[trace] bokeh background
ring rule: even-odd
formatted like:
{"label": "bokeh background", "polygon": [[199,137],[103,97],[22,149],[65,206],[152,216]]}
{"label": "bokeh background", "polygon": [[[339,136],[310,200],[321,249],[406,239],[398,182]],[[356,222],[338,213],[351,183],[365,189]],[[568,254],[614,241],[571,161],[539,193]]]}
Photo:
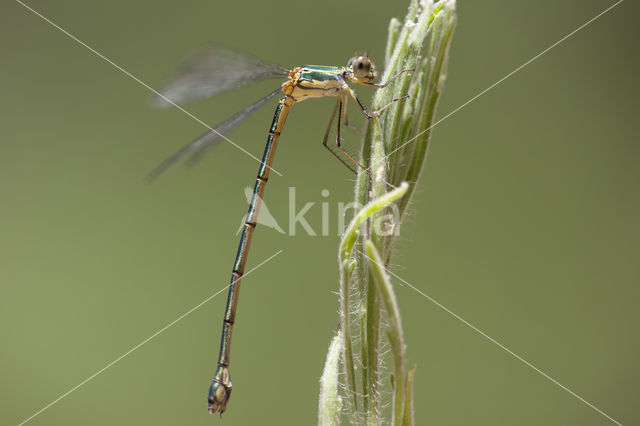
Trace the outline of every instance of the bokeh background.
{"label": "bokeh background", "polygon": [[[243,189],[253,183],[257,162],[225,143],[196,168],[178,166],[150,186],[144,179],[146,172],[206,129],[176,109],[152,109],[150,92],[19,4],[8,0],[0,6],[0,363],[0,424],[19,424],[227,284],[237,242],[236,230],[247,207]],[[626,1],[434,128],[430,157],[394,258],[393,271],[623,424],[639,424],[640,339],[639,326],[640,232],[638,82],[638,5]],[[233,351],[233,397],[222,420],[206,413],[206,391],[215,366],[225,294],[221,294],[31,420],[30,425],[304,425],[316,423],[318,381],[337,318],[336,203],[352,200],[353,178],[319,144],[334,102],[328,99],[302,103],[291,112],[274,165],[285,176],[272,178],[265,199],[282,226],[287,224],[289,187],[295,187],[299,205],[316,201],[306,218],[319,230],[321,201],[331,203],[330,236],[283,235],[264,227],[257,230],[248,268],[284,249],[283,253],[244,279]],[[308,63],[340,65],[364,49],[381,65],[389,18],[405,16],[406,1],[245,2],[192,0],[187,2],[30,0],[28,4],[151,86],[159,87],[189,50],[207,41],[216,41],[289,66]],[[417,425],[607,425],[610,421],[406,286],[397,286],[410,362],[417,365],[415,399]],[[537,1],[460,1],[446,90],[437,114],[442,117],[614,3],[607,0]],[[192,113],[212,126],[272,89],[273,80],[188,106]],[[259,157],[274,107],[270,104],[230,136]],[[357,148],[356,134],[344,133],[347,144]],[[371,90],[357,88],[363,99],[370,99]]]}

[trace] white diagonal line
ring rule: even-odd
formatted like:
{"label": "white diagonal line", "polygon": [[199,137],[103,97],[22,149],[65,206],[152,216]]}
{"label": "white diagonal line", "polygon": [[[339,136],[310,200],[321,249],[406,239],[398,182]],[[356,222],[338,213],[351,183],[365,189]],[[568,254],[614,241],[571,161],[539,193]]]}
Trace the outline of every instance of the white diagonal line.
{"label": "white diagonal line", "polygon": [[[200,303],[189,310],[145,339],[87,378],[63,394],[59,397],[42,408],[17,425],[22,426],[60,401],[93,379],[135,351],[186,317],[224,291],[230,286],[228,285],[208,297]],[[245,277],[265,264],[284,251],[280,250],[244,274],[243,277]]]}
{"label": "white diagonal line", "polygon": [[381,161],[401,149],[405,146],[413,141],[420,136],[459,111],[509,78],[563,42],[599,18],[624,1],[625,0],[618,0],[618,1],[568,34],[539,53],[497,81],[482,91],[477,94],[461,105],[448,113],[426,129],[404,143],[394,150],[384,156],[380,161]]}
{"label": "white diagonal line", "polygon": [[[144,87],[172,105],[193,119],[218,135],[249,156],[261,163],[261,160],[253,155],[237,144],[201,120],[191,113],[172,101],[150,86],[96,50],[49,19],[20,0],[15,1],[24,7],[63,33],[105,61]],[[281,173],[269,166],[269,169],[273,171],[280,176],[284,176]]]}
{"label": "white diagonal line", "polygon": [[539,369],[525,359],[514,352],[504,345],[458,315],[443,305],[394,273],[362,252],[358,250],[363,256],[383,269],[389,274],[393,276],[445,311],[502,349],[538,373],[570,394],[617,425],[622,426],[622,424],[614,419],[570,389],[565,386],[543,371]]}

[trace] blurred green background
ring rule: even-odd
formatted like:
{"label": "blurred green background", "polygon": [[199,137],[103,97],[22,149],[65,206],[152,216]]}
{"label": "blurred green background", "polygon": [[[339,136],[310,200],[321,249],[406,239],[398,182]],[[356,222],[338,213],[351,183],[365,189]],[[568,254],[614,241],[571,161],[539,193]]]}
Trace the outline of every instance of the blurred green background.
{"label": "blurred green background", "polygon": [[[226,285],[237,243],[235,232],[246,209],[244,187],[252,185],[258,163],[229,144],[223,144],[197,168],[177,167],[150,186],[144,175],[171,153],[206,129],[176,109],[152,109],[149,91],[17,3],[4,1],[0,9],[0,139],[0,424],[15,426]],[[393,271],[623,424],[640,424],[638,405],[640,235],[638,82],[638,4],[626,1],[436,127],[426,169],[397,248]],[[337,240],[335,220],[329,236],[283,235],[264,227],[257,229],[248,269],[280,250],[285,251],[244,280],[232,357],[233,398],[222,420],[206,413],[206,393],[215,365],[225,295],[220,295],[31,420],[29,425],[304,425],[316,423],[318,382],[337,317]],[[406,14],[406,1],[241,2],[57,1],[31,0],[28,4],[148,84],[158,88],[188,51],[206,41],[216,41],[289,66],[309,63],[342,65],[355,53],[365,51],[382,65],[388,20]],[[604,425],[613,423],[404,285],[396,288],[404,322],[409,361],[418,365],[415,397],[417,425]],[[603,0],[540,1],[460,1],[459,22],[452,46],[447,87],[437,115],[444,116],[612,4]],[[282,226],[286,227],[288,190],[295,185],[299,204],[316,201],[306,218],[319,230],[321,201],[332,207],[352,199],[353,177],[319,144],[334,102],[326,99],[303,103],[291,111],[274,166],[285,175],[271,178],[265,201]],[[187,106],[195,115],[212,126],[269,91],[273,80]],[[259,157],[274,107],[270,104],[230,137]],[[358,147],[356,134],[344,133],[348,145]],[[363,99],[370,100],[371,90],[357,88]]]}

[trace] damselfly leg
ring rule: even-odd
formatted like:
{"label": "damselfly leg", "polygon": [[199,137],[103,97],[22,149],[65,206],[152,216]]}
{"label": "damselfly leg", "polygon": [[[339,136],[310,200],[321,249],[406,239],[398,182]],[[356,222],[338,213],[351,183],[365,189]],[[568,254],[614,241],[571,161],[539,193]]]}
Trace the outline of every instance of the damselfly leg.
{"label": "damselfly leg", "polygon": [[[331,127],[335,118],[337,111],[338,115],[336,130],[336,146],[344,155],[356,165],[356,167],[361,169],[370,175],[370,171],[366,168],[357,160],[342,146],[341,137],[342,108],[343,104],[343,94],[338,94],[338,99],[332,113],[327,129],[323,138],[323,146],[344,165],[353,173],[357,174],[356,170],[349,165],[334,151],[329,147],[327,143]],[[366,118],[370,119],[378,116],[396,102],[408,98],[409,95],[394,99],[379,109],[370,113],[368,113],[357,97],[352,89],[348,88],[349,95],[356,101]],[[344,118],[344,125],[362,132],[359,128],[350,126],[347,122],[347,108],[348,98],[345,97],[344,102],[345,107]],[[386,83],[385,85],[381,87],[386,87]],[[399,72],[396,76],[400,74]]]}

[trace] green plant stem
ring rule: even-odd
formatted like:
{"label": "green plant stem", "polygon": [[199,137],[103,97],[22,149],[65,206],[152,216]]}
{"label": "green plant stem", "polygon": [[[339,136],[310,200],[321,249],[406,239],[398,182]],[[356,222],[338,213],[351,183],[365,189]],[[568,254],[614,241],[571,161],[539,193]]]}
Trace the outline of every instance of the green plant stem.
{"label": "green plant stem", "polygon": [[378,370],[379,358],[380,310],[378,291],[374,284],[370,281],[367,291],[366,326],[366,340],[364,344],[367,349],[367,363],[363,373],[366,377],[366,383],[365,394],[368,398],[369,406],[366,413],[368,425],[379,425],[378,418],[380,414],[379,386],[379,368]]}
{"label": "green plant stem", "polygon": [[405,401],[402,426],[414,426],[415,422],[414,417],[413,394],[414,379],[415,375],[416,367],[414,367],[408,372],[405,384]]}
{"label": "green plant stem", "polygon": [[[378,110],[393,100],[401,98],[378,116],[368,121],[360,155],[360,162],[369,172],[359,170],[355,190],[356,206],[366,206],[356,212],[341,241],[339,249],[340,287],[340,324],[343,342],[342,356],[349,415],[352,424],[377,425],[384,422],[381,395],[381,325],[384,314],[389,317],[390,328],[386,334],[391,344],[394,357],[393,392],[393,425],[413,426],[413,391],[414,369],[405,374],[404,359],[404,345],[397,303],[388,304],[392,287],[382,278],[390,263],[393,247],[425,163],[437,105],[443,90],[450,44],[456,21],[455,0],[410,0],[409,10],[403,22],[394,18],[389,22],[383,74],[379,81],[384,82],[401,70],[414,70],[402,73],[389,84],[375,93],[370,111]],[[374,253],[381,269],[377,269],[366,259]],[[357,368],[358,357],[362,368]]]}
{"label": "green plant stem", "polygon": [[367,240],[365,244],[366,255],[371,273],[372,280],[380,297],[383,301],[389,322],[389,330],[387,334],[391,347],[394,360],[394,387],[392,420],[391,424],[395,426],[401,426],[403,421],[403,416],[405,401],[405,388],[404,384],[405,370],[404,360],[405,356],[405,346],[401,322],[400,313],[393,288],[390,282],[385,269],[382,264],[382,259],[378,251],[371,240]]}
{"label": "green plant stem", "polygon": [[[347,269],[358,237],[358,230],[361,224],[369,217],[404,195],[409,187],[404,182],[400,187],[375,199],[363,207],[350,222],[341,241],[339,252],[340,275],[342,280],[341,287],[341,321],[344,343],[344,364],[347,377],[348,391],[351,395],[351,403],[357,408],[357,393],[355,375],[355,364],[353,356],[351,331],[349,313],[350,306],[349,304],[350,278],[353,272],[353,268]],[[363,408],[367,414],[370,410],[369,404],[371,395],[366,391],[363,400]],[[365,389],[368,389],[371,377],[367,370],[362,374],[365,381]],[[366,352],[367,363],[371,356],[377,357],[377,355]],[[369,323],[369,314],[366,318],[367,328]],[[371,312],[367,307],[367,312]]]}
{"label": "green plant stem", "polygon": [[[354,263],[349,263],[349,258],[340,258],[339,261],[341,265],[340,271],[341,279],[340,299],[341,307],[341,324],[342,330],[341,334],[343,341],[343,361],[346,373],[348,385],[347,389],[356,389],[355,367],[351,334],[351,327],[349,315],[350,300],[350,278],[353,272]],[[357,412],[358,408],[357,392],[353,391],[349,395],[352,406],[351,412]]]}

